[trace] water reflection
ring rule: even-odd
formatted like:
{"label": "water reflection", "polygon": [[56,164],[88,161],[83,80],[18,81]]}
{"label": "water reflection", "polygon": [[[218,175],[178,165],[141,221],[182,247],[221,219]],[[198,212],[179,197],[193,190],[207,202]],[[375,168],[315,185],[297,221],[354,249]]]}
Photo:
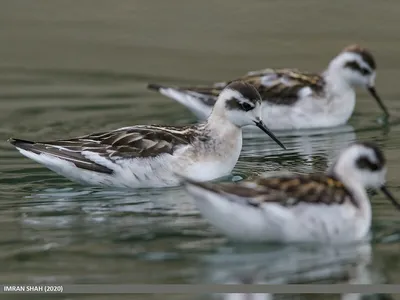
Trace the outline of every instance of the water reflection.
{"label": "water reflection", "polygon": [[251,294],[225,294],[221,299],[228,300],[283,300],[324,300],[328,299],[335,300],[390,300],[396,299],[390,295],[382,294],[371,294],[373,295],[355,293],[345,294],[326,294],[328,293],[320,294],[260,294],[255,293]]}
{"label": "water reflection", "polygon": [[367,283],[371,281],[369,271],[365,269],[371,259],[371,245],[367,242],[359,244],[337,246],[327,245],[274,245],[248,245],[236,244],[225,248],[221,248],[218,254],[208,256],[204,258],[206,277],[216,283],[247,283],[264,281],[264,283],[273,284],[307,283],[331,281],[336,282],[343,280],[350,283]]}
{"label": "water reflection", "polygon": [[242,152],[242,159],[238,162],[237,169],[253,167],[255,172],[261,172],[274,171],[278,170],[283,171],[287,170],[308,173],[326,170],[338,155],[340,151],[356,140],[357,136],[353,126],[349,125],[345,125],[340,127],[323,129],[305,130],[301,130],[293,132],[287,132],[283,131],[275,133],[288,149],[284,151],[280,149],[267,140],[262,135],[259,131],[254,130],[249,127],[245,132],[244,138],[245,140]]}
{"label": "water reflection", "polygon": [[[225,78],[234,78],[250,69],[293,66],[306,70],[321,70],[338,49],[360,37],[377,58],[379,67],[377,84],[392,115],[390,132],[383,135],[376,120],[380,110],[364,92],[357,93],[356,111],[351,120],[354,130],[345,126],[318,132],[276,133],[290,150],[284,152],[256,129],[246,131],[242,156],[233,173],[240,179],[259,172],[285,170],[303,172],[320,171],[326,168],[338,151],[357,138],[381,142],[388,156],[389,182],[398,196],[400,123],[395,111],[399,105],[397,54],[399,4],[395,1],[378,2],[356,0],[345,6],[338,1],[253,1],[246,5],[237,0],[228,1],[121,1],[120,5],[104,0],[89,0],[81,5],[62,5],[60,1],[25,1],[22,7],[20,1],[8,1],[0,11],[2,15],[0,75],[1,129],[0,155],[3,159],[0,168],[0,221],[3,229],[0,238],[0,281],[4,283],[26,282],[39,283],[148,283],[239,282],[244,278],[270,282],[296,282],[301,279],[316,280],[323,278],[336,282],[345,266],[340,263],[313,267],[315,255],[318,263],[325,254],[317,255],[318,251],[286,247],[242,246],[229,244],[199,217],[192,201],[179,189],[145,191],[108,191],[78,186],[19,155],[6,141],[11,135],[40,140],[79,135],[136,124],[162,124],[195,122],[194,116],[181,106],[146,90],[146,84],[151,81],[167,83],[205,84]],[[372,230],[379,241],[374,246],[373,266],[367,275],[376,275],[374,281],[398,282],[400,266],[398,246],[398,215],[389,203],[375,197],[373,201],[374,218]],[[142,299],[194,299],[191,295],[141,295]],[[84,298],[109,300],[109,296],[88,296]],[[269,12],[289,18],[266,17]],[[370,20],[385,19],[378,25]],[[113,296],[116,300],[133,296]]]}
{"label": "water reflection", "polygon": [[[176,188],[128,191],[120,190],[103,190],[96,188],[84,188],[48,189],[27,197],[27,201],[14,208],[18,212],[21,225],[34,230],[45,230],[38,234],[43,237],[47,235],[52,236],[54,229],[63,230],[67,233],[74,235],[74,229],[79,227],[99,235],[106,235],[111,234],[116,240],[137,239],[142,240],[153,239],[158,235],[194,234],[201,229],[195,229],[196,222],[188,222],[190,218],[198,214],[193,202],[180,187]],[[34,231],[29,230],[31,234],[36,235]]]}
{"label": "water reflection", "polygon": [[[371,247],[369,243],[344,246],[288,246],[256,255],[244,252],[235,253],[221,263],[221,259],[217,260],[209,259],[207,266],[207,275],[215,282],[229,284],[300,284],[323,283],[360,284],[371,284],[376,274],[372,275],[373,271],[368,268],[371,262]],[[243,294],[232,293],[223,295],[223,300],[272,299],[291,299],[292,295],[285,297],[281,295],[276,296],[272,294]],[[340,300],[360,299],[362,294],[341,294]]]}

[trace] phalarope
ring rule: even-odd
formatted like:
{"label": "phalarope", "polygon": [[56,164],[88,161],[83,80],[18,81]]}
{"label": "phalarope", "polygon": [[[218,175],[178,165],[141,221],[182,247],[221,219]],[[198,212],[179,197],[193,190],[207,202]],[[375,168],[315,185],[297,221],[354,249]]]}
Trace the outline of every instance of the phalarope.
{"label": "phalarope", "polygon": [[[353,45],[346,48],[332,60],[325,71],[320,74],[301,72],[295,69],[267,69],[248,73],[239,79],[254,85],[261,95],[264,103],[262,114],[265,118],[266,125],[271,129],[277,130],[300,129],[337,126],[346,123],[353,113],[356,98],[354,88],[363,87],[367,89],[376,100],[387,116],[389,116],[388,111],[375,90],[376,63],[371,53],[367,50],[357,45]],[[200,119],[205,119],[210,113],[219,93],[230,82],[219,82],[211,86],[197,87],[168,87],[156,84],[149,84],[148,88],[156,91],[181,103],[194,113]]]}
{"label": "phalarope", "polygon": [[293,174],[277,177],[262,177],[237,183],[202,183],[187,179],[183,179],[188,192],[196,201],[197,207],[209,222],[229,237],[236,240],[249,241],[301,242],[349,242],[363,239],[368,233],[371,222],[371,205],[366,192],[366,187],[380,189],[392,202],[396,207],[400,207],[385,185],[386,169],[385,159],[382,152],[376,145],[368,143],[355,143],[343,150],[326,174],[317,174],[303,175]]}
{"label": "phalarope", "polygon": [[10,139],[11,143],[25,156],[70,179],[84,184],[134,188],[141,187],[160,187],[178,185],[180,180],[173,174],[178,173],[200,181],[210,180],[229,174],[235,166],[242,148],[242,127],[248,125],[255,125],[264,131],[277,143],[284,148],[283,144],[270,132],[261,119],[261,96],[253,86],[247,83],[238,81],[230,84],[220,94],[212,112],[206,123],[179,127],[175,126],[139,125],[121,128],[114,131],[95,133],[75,138],[43,142],[35,142],[18,139]]}

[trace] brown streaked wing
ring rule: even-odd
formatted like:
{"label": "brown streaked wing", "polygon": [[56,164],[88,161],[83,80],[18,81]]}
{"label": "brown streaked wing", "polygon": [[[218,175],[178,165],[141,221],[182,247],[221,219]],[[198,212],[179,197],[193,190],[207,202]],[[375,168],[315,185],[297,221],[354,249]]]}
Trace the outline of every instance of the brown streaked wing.
{"label": "brown streaked wing", "polygon": [[291,177],[271,178],[258,178],[254,181],[244,181],[237,184],[228,183],[226,184],[211,184],[204,187],[215,191],[221,194],[237,196],[241,198],[245,198],[248,204],[258,207],[263,203],[279,203],[284,206],[294,206],[301,203],[324,204],[342,204],[347,198],[357,207],[351,194],[341,182],[331,177],[321,174],[313,175],[300,175]]}
{"label": "brown streaked wing", "polygon": [[218,97],[219,94],[225,86],[221,87],[211,86],[198,86],[198,87],[180,88],[183,90],[187,90],[212,97]]}
{"label": "brown streaked wing", "polygon": [[64,147],[71,151],[91,151],[110,158],[125,158],[154,157],[164,153],[173,154],[177,147],[190,144],[197,136],[196,126],[173,127],[149,126],[135,126],[109,132],[101,132],[66,140],[60,140],[42,143],[49,146]]}
{"label": "brown streaked wing", "polygon": [[325,83],[324,79],[320,74],[303,72],[295,69],[266,69],[258,71],[250,72],[242,77],[226,82],[220,82],[208,87],[191,87],[179,88],[185,91],[194,92],[204,96],[201,101],[210,106],[214,105],[220,92],[230,83],[234,81],[241,80],[251,84],[255,86],[264,101],[279,105],[290,105],[299,100],[299,91],[305,87],[309,87],[316,96],[322,96],[324,91]]}
{"label": "brown streaked wing", "polygon": [[261,202],[280,202],[281,204],[291,206],[300,203],[311,203],[315,204],[319,203],[328,204],[341,204],[348,198],[352,199],[351,194],[341,182],[332,177],[327,176],[323,174],[314,174],[312,175],[301,175],[290,178],[291,177],[273,178],[260,178],[256,180],[256,184],[262,189],[279,191],[283,193],[284,198],[279,199],[274,199],[274,197],[264,197]]}
{"label": "brown streaked wing", "polygon": [[272,69],[263,70],[249,73],[240,79],[245,81],[255,86],[259,92],[263,100],[278,105],[290,105],[296,102],[299,98],[299,91],[308,86],[316,96],[322,95],[324,90],[325,82],[321,75],[313,73],[301,72],[294,69],[280,69],[276,70]]}
{"label": "brown streaked wing", "polygon": [[219,94],[222,90],[224,88],[221,88],[213,86],[208,87],[206,86],[199,86],[195,87],[182,87],[178,89],[182,91],[186,92],[192,95],[202,102],[204,104],[211,107],[214,106],[217,100]]}
{"label": "brown streaked wing", "polygon": [[25,140],[17,139],[10,139],[12,144],[19,148],[39,155],[46,154],[74,164],[77,167],[81,169],[107,174],[112,174],[113,170],[109,168],[92,161],[83,156],[81,152],[79,147],[75,147],[73,144],[69,149],[57,147],[57,145],[48,144],[39,142],[34,142]]}

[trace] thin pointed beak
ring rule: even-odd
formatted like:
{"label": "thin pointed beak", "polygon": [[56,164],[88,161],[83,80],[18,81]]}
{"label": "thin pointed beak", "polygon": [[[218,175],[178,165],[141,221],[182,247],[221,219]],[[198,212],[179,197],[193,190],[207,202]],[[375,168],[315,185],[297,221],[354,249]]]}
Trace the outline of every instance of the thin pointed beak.
{"label": "thin pointed beak", "polygon": [[381,190],[385,196],[389,199],[396,208],[400,210],[400,205],[393,196],[384,184],[382,187],[381,185]]}
{"label": "thin pointed beak", "polygon": [[258,119],[259,120],[254,121],[255,125],[271,137],[272,141],[273,140],[280,146],[284,149],[286,150],[286,148],[280,141],[267,127],[263,122],[262,120]]}
{"label": "thin pointed beak", "polygon": [[370,86],[369,85],[368,90],[370,93],[372,95],[386,115],[388,117],[390,115],[386,107],[383,103],[376,90],[374,86]]}

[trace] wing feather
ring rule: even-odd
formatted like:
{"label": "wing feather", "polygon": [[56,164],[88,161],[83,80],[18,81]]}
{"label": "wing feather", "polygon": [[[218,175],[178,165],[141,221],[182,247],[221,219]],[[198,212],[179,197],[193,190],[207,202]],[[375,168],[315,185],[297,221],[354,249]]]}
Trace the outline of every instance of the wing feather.
{"label": "wing feather", "polygon": [[123,158],[146,158],[155,157],[164,154],[173,154],[176,149],[190,144],[199,137],[198,125],[181,127],[164,127],[163,126],[137,126],[127,127],[108,132],[101,132],[70,139],[39,142],[35,142],[16,139],[10,139],[10,142],[19,148],[38,154],[48,154],[73,163],[78,167],[98,172],[111,174],[113,172],[111,169],[93,161],[94,155],[113,161]]}
{"label": "wing feather", "polygon": [[[320,74],[303,72],[295,69],[263,69],[265,70],[254,71],[250,72],[243,76],[234,80],[241,80],[249,83],[256,87],[263,100],[278,105],[289,105],[294,103],[304,96],[304,91],[314,96],[322,96],[324,92],[325,82],[323,78]],[[209,106],[214,105],[220,92],[232,81],[220,82],[216,83],[212,86],[206,87],[202,86],[196,87],[181,87],[179,90],[188,92]]]}
{"label": "wing feather", "polygon": [[237,183],[193,183],[213,192],[224,195],[228,199],[235,201],[244,201],[249,205],[259,207],[265,203],[278,203],[284,206],[294,206],[301,203],[324,204],[341,204],[348,199],[356,205],[351,194],[341,182],[333,178],[323,174],[315,174],[313,175],[298,175],[291,177],[265,178],[260,177],[252,181],[244,181]]}

